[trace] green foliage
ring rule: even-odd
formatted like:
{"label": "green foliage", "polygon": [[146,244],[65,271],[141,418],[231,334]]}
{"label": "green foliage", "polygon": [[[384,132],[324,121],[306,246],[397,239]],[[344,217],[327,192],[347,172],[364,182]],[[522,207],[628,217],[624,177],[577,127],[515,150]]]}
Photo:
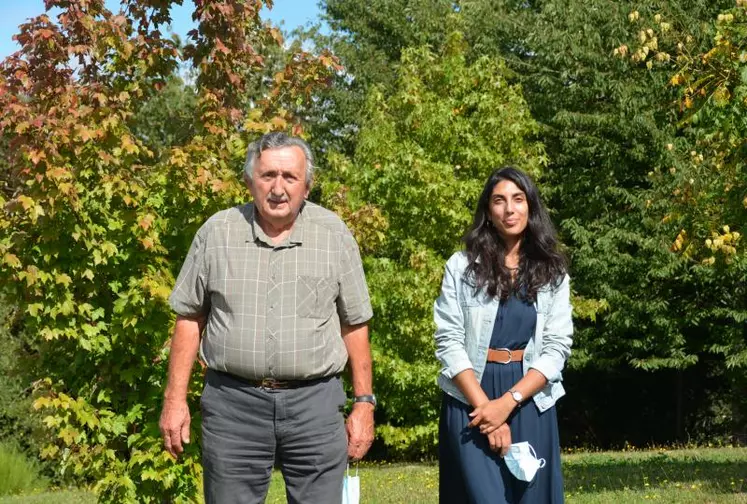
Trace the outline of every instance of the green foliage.
{"label": "green foliage", "polygon": [[339,155],[328,156],[329,167],[322,180],[324,203],[345,217],[361,245],[375,315],[371,325],[374,353],[376,390],[381,398],[382,410],[378,433],[394,456],[414,456],[431,452],[436,442],[436,422],[440,399],[435,381],[438,370],[434,355],[432,304],[439,291],[445,259],[459,248],[459,241],[467,227],[484,180],[493,169],[512,162],[538,176],[545,159],[542,145],[527,140],[538,131],[521,96],[521,88],[507,84],[503,65],[486,58],[467,64],[461,33],[453,33],[440,54],[423,47],[405,50],[397,70],[397,79],[391,94],[374,87],[368,97],[354,157],[349,159]]}
{"label": "green foliage", "polygon": [[[450,2],[433,2],[429,8],[396,0],[379,0],[370,16],[366,8],[348,0],[326,1],[331,26],[339,31],[330,39],[346,67],[357,68],[358,85],[373,82],[390,87],[390,79],[364,67],[367,56],[389,61],[404,49],[410,38],[428,40],[438,49],[446,38],[440,35],[448,25],[460,26],[465,35],[467,61],[475,61],[488,55],[506,62],[508,78],[519,82],[534,119],[541,125],[538,135],[548,149],[545,191],[572,258],[578,329],[571,366],[626,364],[648,369],[690,366],[705,348],[694,336],[700,329],[694,311],[683,311],[687,317],[673,316],[672,302],[692,296],[687,279],[693,272],[668,250],[674,237],[651,202],[666,204],[660,193],[652,198],[650,173],[672,161],[667,145],[678,142],[677,111],[670,106],[677,93],[668,85],[676,60],[665,55],[676,50],[678,39],[649,31],[643,20],[658,16],[668,34],[687,32],[690,52],[705,51],[714,32],[709,22],[732,1],[678,0],[624,3],[609,0],[521,2],[506,0],[464,3],[457,8]],[[403,23],[410,27],[406,34],[387,38],[387,34]],[[356,97],[355,78],[349,86],[348,100]],[[644,56],[658,64],[645,65]],[[640,39],[639,50],[630,49]],[[718,187],[710,193],[718,197]]]}
{"label": "green foliage", "polygon": [[684,320],[698,334],[694,336],[703,352],[718,356],[725,361],[724,377],[732,386],[734,398],[727,409],[732,420],[736,439],[747,440],[747,404],[741,392],[744,388],[744,370],[747,366],[747,342],[745,338],[747,323],[747,247],[743,238],[747,228],[747,5],[739,0],[736,7],[717,14],[712,21],[715,34],[710,45],[700,50],[694,50],[691,38],[684,33],[662,33],[667,21],[665,17],[647,21],[654,36],[667,36],[677,42],[676,50],[650,66],[662,65],[661,61],[671,59],[677,65],[669,84],[678,91],[679,125],[683,138],[671,146],[670,164],[650,173],[653,184],[649,199],[674,238],[669,249],[688,267],[687,287],[698,294],[684,299],[680,308]]}
{"label": "green foliage", "polygon": [[194,89],[187,85],[178,76],[171,76],[163,87],[147,100],[135,111],[130,126],[134,135],[146,145],[148,149],[153,151],[157,158],[168,155],[171,147],[182,146],[188,143],[194,137],[196,126],[195,122],[197,101]]}
{"label": "green foliage", "polygon": [[[99,2],[48,1],[47,6],[62,11],[55,23],[45,14],[23,24],[17,37],[22,50],[0,64],[0,129],[12,155],[0,195],[0,281],[17,310],[18,335],[35,358],[28,374],[34,381],[36,410],[42,415],[50,440],[40,454],[56,464],[58,477],[92,485],[102,502],[189,502],[197,495],[201,472],[198,443],[193,443],[179,461],[173,461],[163,452],[157,422],[165,376],[169,329],[174,320],[166,300],[195,229],[214,212],[246,199],[238,176],[249,135],[273,129],[302,130],[285,103],[304,103],[313,88],[326,80],[333,61],[324,62],[305,53],[287,55],[282,77],[269,84],[266,96],[256,96],[252,109],[237,108],[246,100],[247,77],[262,70],[265,46],[276,52],[281,42],[275,30],[259,22],[260,3],[200,2],[195,17],[201,21],[184,53],[198,73],[194,95],[171,77],[180,62],[174,42],[160,36],[172,1],[125,1],[126,11],[114,16]],[[163,130],[146,119],[150,107],[165,107],[171,102],[183,115]],[[195,414],[192,439],[199,441],[198,399],[202,376],[194,374],[189,401]],[[184,107],[194,107],[198,115],[193,129],[180,129],[188,122]]]}
{"label": "green foliage", "polygon": [[14,334],[13,325],[13,316],[12,305],[5,297],[0,305],[0,443],[15,447],[28,456],[36,458],[41,447],[46,441],[41,424],[41,415],[32,412],[31,406],[32,402],[30,383],[35,375],[36,368],[34,352],[24,344],[23,334]]}
{"label": "green foliage", "polygon": [[48,481],[41,477],[39,473],[39,468],[25,457],[22,453],[4,443],[0,443],[0,496],[18,494],[18,493],[42,490],[48,485]]}
{"label": "green foliage", "polygon": [[336,150],[352,157],[359,128],[365,118],[365,104],[370,88],[377,84],[385,95],[391,92],[397,81],[397,73],[391,69],[401,61],[402,52],[407,48],[428,46],[438,53],[451,32],[460,29],[458,18],[453,16],[454,8],[453,2],[442,0],[374,0],[363,2],[352,0],[322,0],[321,5],[323,18],[332,29],[331,33],[322,32],[319,25],[308,30],[299,30],[294,33],[298,40],[319,48],[329,48],[341,61],[346,70],[335,75],[331,86],[320,90],[309,111],[309,130],[321,150]]}

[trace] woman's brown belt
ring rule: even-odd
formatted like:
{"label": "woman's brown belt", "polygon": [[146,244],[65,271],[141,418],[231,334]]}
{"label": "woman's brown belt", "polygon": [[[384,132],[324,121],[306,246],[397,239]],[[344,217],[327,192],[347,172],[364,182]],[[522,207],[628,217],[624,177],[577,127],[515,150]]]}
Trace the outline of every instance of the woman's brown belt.
{"label": "woman's brown belt", "polygon": [[489,348],[488,353],[487,362],[490,362],[503,364],[507,364],[511,362],[519,362],[523,360],[524,350],[511,350],[503,348],[504,349],[495,349]]}

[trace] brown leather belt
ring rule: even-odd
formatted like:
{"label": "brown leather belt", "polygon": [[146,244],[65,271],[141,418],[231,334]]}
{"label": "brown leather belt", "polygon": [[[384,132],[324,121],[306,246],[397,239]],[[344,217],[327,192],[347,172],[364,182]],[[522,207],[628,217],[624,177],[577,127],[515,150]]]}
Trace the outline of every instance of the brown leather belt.
{"label": "brown leather belt", "polygon": [[521,362],[524,354],[524,350],[495,349],[489,348],[488,353],[487,362],[490,362],[502,364],[507,364],[511,362]]}

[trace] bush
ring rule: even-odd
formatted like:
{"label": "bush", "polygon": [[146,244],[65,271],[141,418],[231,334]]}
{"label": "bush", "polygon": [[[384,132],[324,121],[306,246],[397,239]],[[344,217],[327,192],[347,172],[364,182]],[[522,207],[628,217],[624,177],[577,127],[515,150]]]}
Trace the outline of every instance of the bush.
{"label": "bush", "polygon": [[36,457],[44,442],[42,431],[41,415],[32,409],[31,385],[32,381],[33,356],[29,349],[23,345],[21,336],[13,332],[11,319],[12,302],[5,298],[0,297],[0,443],[9,444],[30,457]]}
{"label": "bush", "polygon": [[40,476],[38,465],[27,458],[19,451],[7,444],[0,444],[0,495],[10,495],[43,489],[47,487],[48,481],[44,478]]}

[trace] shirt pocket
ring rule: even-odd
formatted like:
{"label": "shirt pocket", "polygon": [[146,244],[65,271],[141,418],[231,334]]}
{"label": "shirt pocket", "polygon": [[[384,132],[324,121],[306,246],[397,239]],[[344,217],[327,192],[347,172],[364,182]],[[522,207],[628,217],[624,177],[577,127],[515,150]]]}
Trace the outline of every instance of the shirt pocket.
{"label": "shirt pocket", "polygon": [[336,293],[336,283],[333,278],[304,275],[299,275],[297,280],[296,291],[296,316],[303,318],[328,319],[335,305]]}

